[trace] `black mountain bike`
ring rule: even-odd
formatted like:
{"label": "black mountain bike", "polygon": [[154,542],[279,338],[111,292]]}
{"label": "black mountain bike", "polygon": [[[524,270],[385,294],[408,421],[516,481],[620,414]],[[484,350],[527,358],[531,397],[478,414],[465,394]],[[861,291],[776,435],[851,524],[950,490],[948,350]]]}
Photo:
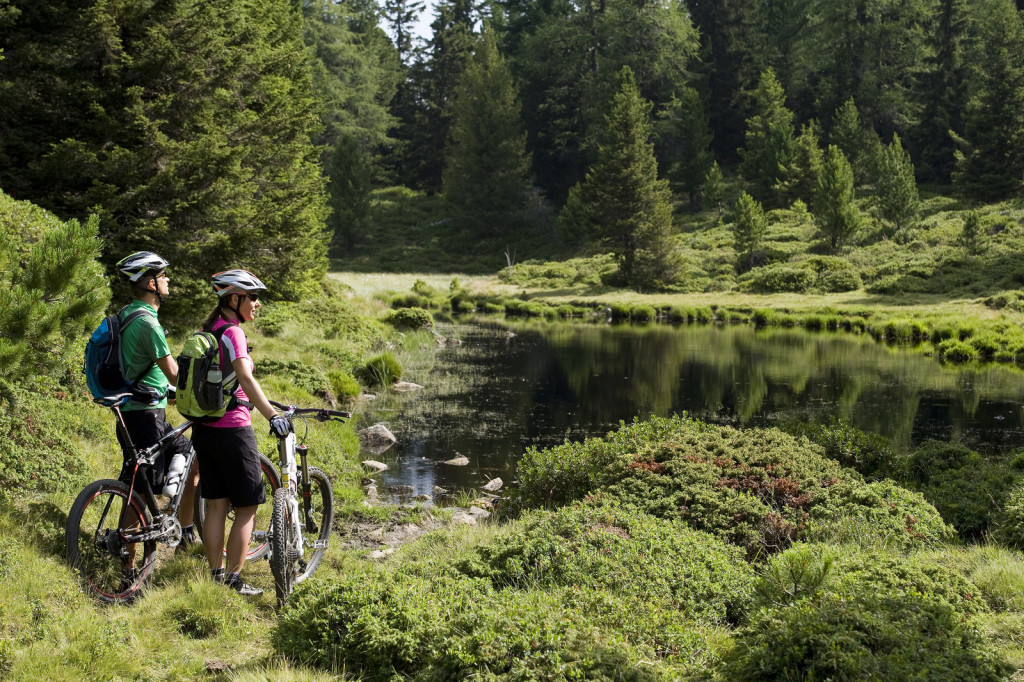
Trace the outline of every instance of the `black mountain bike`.
{"label": "black mountain bike", "polygon": [[[133,396],[125,393],[94,399],[98,403],[111,409],[117,417],[117,428],[134,454],[131,464],[135,467],[130,483],[107,479],[96,481],[86,486],[77,497],[70,511],[66,525],[66,545],[68,561],[89,591],[104,602],[130,602],[138,596],[155,568],[157,542],[174,548],[182,541],[182,529],[176,515],[186,486],[184,480],[168,504],[161,507],[145,474],[162,451],[179,435],[191,427],[193,423],[187,422],[172,430],[151,447],[137,449],[128,434],[120,408]],[[195,454],[191,447],[186,455],[185,474],[190,471]]]}

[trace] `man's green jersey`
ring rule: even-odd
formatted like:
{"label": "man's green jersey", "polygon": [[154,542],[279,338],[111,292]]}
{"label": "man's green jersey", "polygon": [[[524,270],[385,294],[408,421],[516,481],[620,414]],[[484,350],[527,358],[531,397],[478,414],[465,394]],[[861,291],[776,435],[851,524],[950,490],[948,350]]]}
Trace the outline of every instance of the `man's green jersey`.
{"label": "man's green jersey", "polygon": [[[161,369],[155,363],[157,359],[170,355],[170,349],[163,329],[159,324],[156,308],[142,301],[135,300],[123,310],[120,316],[122,323],[133,310],[144,309],[151,313],[142,315],[127,327],[122,329],[120,346],[127,380],[133,382],[144,372],[146,372],[138,384],[156,389],[160,394],[165,394],[169,384]],[[166,408],[167,401],[165,397],[152,406],[131,401],[120,408],[126,411],[148,409]]]}

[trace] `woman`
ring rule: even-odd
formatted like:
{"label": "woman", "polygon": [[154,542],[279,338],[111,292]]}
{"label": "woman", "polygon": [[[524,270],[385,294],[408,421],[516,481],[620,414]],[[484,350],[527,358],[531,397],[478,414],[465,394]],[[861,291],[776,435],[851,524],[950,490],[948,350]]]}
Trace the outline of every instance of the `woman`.
{"label": "woman", "polygon": [[[240,574],[247,552],[258,505],[266,502],[257,446],[251,423],[250,405],[270,421],[271,433],[284,437],[290,430],[289,421],[277,414],[252,375],[253,363],[249,355],[246,335],[240,325],[253,320],[260,305],[259,296],[267,290],[264,284],[249,271],[234,269],[213,275],[213,288],[218,297],[218,304],[203,324],[203,331],[214,332],[224,327],[220,345],[220,363],[223,368],[229,361],[235,373],[238,386],[224,416],[215,421],[194,425],[191,442],[197,453],[201,475],[203,495],[207,500],[207,515],[204,524],[204,545],[213,578],[244,595],[257,596],[263,591],[241,581]],[[234,519],[227,537],[226,570],[224,564],[224,538],[227,513],[234,506]]]}

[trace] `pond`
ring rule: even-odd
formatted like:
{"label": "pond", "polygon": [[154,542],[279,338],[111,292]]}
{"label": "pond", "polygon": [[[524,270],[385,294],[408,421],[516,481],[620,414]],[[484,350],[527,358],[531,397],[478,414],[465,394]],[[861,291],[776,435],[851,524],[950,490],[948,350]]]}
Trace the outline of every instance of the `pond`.
{"label": "pond", "polygon": [[[751,326],[642,326],[499,321],[437,325],[438,332],[462,343],[415,356],[402,377],[425,387],[398,399],[365,404],[363,423],[385,422],[399,441],[385,453],[371,457],[390,466],[378,479],[380,486],[412,486],[412,495],[431,494],[436,485],[451,491],[477,489],[495,476],[512,483],[518,458],[529,446],[546,447],[608,433],[623,421],[684,412],[704,420],[741,426],[775,425],[791,419],[825,424],[836,416],[865,431],[881,434],[902,448],[930,439],[961,440],[977,451],[1000,452],[1024,446],[1023,374],[1012,366],[950,367],[918,352],[887,347],[868,337],[787,329],[756,330]],[[470,463],[461,467],[442,463],[462,454]]]}

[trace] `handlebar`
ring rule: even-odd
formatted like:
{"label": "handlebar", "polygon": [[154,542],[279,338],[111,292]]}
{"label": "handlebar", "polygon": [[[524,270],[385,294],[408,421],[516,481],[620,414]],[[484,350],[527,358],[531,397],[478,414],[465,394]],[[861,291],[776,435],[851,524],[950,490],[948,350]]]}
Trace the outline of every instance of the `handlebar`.
{"label": "handlebar", "polygon": [[351,412],[321,408],[301,408],[296,406],[283,404],[270,399],[270,404],[276,408],[282,410],[284,416],[290,419],[296,416],[311,416],[318,421],[323,422],[332,420],[341,421],[352,417]]}

